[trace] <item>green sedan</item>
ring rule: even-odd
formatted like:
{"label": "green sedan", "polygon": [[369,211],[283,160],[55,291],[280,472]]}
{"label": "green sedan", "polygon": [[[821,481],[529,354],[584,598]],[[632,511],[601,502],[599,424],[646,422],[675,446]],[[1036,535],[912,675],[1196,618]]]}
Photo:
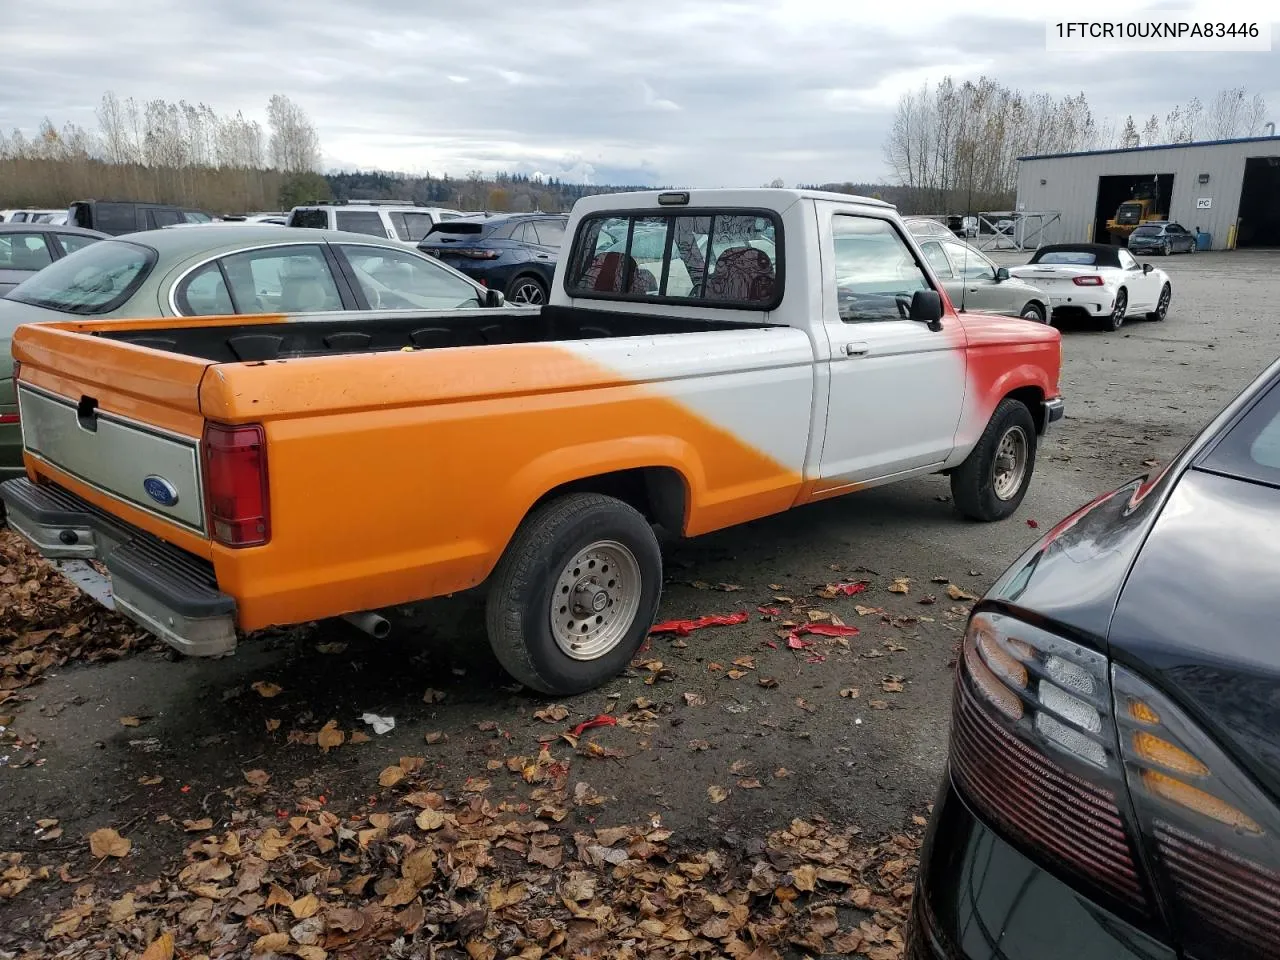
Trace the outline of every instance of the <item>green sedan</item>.
{"label": "green sedan", "polygon": [[361,234],[239,223],[195,225],[137,233],[97,242],[59,260],[30,277],[0,299],[0,481],[22,474],[22,446],[10,345],[14,330],[21,324],[57,320],[278,313],[291,314],[355,310],[448,310],[500,306],[503,298],[437,260],[399,244]]}

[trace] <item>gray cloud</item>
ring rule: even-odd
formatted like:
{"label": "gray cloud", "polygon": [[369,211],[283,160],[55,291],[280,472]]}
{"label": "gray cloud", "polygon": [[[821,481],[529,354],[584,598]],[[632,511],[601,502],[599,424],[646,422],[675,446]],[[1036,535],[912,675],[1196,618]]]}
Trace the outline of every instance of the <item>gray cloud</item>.
{"label": "gray cloud", "polygon": [[986,74],[1018,89],[1086,94],[1098,115],[1164,115],[1174,103],[1242,83],[1280,108],[1280,65],[1273,54],[1146,54],[1098,60],[1044,52],[1044,21],[951,13],[957,6],[928,0],[917,10],[775,0],[686,3],[654,0],[640,7],[574,0],[535,4],[424,4],[417,0],[317,0],[295,8],[277,0],[226,0],[204,5],[162,0],[131,0],[126,13],[91,0],[46,0],[5,9],[5,54],[0,59],[0,122],[31,130],[45,117],[94,127],[93,107],[107,88],[123,97],[184,99],[261,118],[269,95],[284,92],[307,110],[317,125],[329,164],[463,175],[470,169],[502,169],[605,180],[712,185],[835,180],[877,180],[885,175],[881,148],[899,92],[926,80]]}

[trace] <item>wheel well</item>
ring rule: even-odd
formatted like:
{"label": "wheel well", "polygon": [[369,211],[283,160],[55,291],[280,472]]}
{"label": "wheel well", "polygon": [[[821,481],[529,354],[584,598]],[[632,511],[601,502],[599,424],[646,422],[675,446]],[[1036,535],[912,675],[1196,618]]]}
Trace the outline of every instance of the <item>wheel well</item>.
{"label": "wheel well", "polygon": [[567,494],[589,492],[614,497],[634,507],[652,523],[660,525],[669,532],[679,535],[684,531],[687,487],[683,477],[676,469],[665,467],[647,467],[611,472],[568,482],[550,490],[537,501],[536,506]]}
{"label": "wheel well", "polygon": [[1043,392],[1039,387],[1031,386],[1024,386],[1016,389],[1007,394],[1005,399],[1014,399],[1026,406],[1031,415],[1036,427],[1037,433],[1043,432],[1045,425],[1044,421],[1046,414],[1043,404],[1045,398]]}
{"label": "wheel well", "polygon": [[517,282],[524,279],[531,279],[535,281],[545,288],[549,287],[547,283],[535,270],[524,270],[519,273],[509,282],[508,287],[512,286]]}

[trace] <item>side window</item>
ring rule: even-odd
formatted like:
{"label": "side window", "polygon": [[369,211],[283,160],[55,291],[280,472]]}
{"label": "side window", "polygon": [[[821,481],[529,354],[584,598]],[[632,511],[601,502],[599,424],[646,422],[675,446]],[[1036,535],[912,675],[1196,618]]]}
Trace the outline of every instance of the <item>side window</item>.
{"label": "side window", "polygon": [[424,238],[434,225],[433,217],[427,213],[410,211],[398,214],[403,219],[405,233],[400,238],[417,243]]}
{"label": "side window", "polygon": [[380,247],[342,244],[338,248],[347,260],[359,286],[372,309],[454,309],[462,307],[479,307],[483,305],[476,288],[435,262],[403,251]]}
{"label": "side window", "polygon": [[510,239],[515,242],[522,243],[537,243],[536,235],[531,233],[528,222],[522,222],[514,225],[511,230],[510,235]]}
{"label": "side window", "polygon": [[1125,248],[1120,248],[1118,251],[1120,266],[1126,270],[1135,270],[1139,269],[1139,265],[1133,256]]}
{"label": "side window", "polygon": [[336,214],[336,226],[338,230],[386,238],[387,234],[380,215],[377,211],[360,211],[338,210]]}
{"label": "side window", "polygon": [[221,261],[237,312],[242,314],[323,312],[341,310],[343,306],[335,281],[321,247],[317,245],[292,245],[244,252],[223,257]]}
{"label": "side window", "polygon": [[538,241],[541,245],[558,248],[563,244],[564,234],[564,223],[556,220],[536,220],[532,225],[536,230]]}
{"label": "side window", "polygon": [[[126,203],[100,202],[93,208],[94,220],[93,227],[103,232],[121,234],[135,231],[138,227],[136,220],[136,207],[132,204]],[[90,223],[80,223],[81,226],[90,226]]]}
{"label": "side window", "polygon": [[388,213],[388,217],[399,239],[404,240],[411,240],[405,214],[399,211],[393,211]]}
{"label": "side window", "polygon": [[152,228],[159,228],[184,222],[184,218],[178,211],[160,208],[147,209],[148,226]]}
{"label": "side window", "polygon": [[921,248],[928,262],[939,279],[953,279],[953,272],[949,261],[940,243],[933,241],[928,241],[921,244]]}
{"label": "side window", "polygon": [[180,285],[175,297],[175,303],[179,312],[186,316],[211,316],[230,315],[236,312],[217,262],[212,262],[201,267],[186,277]]}
{"label": "side window", "polygon": [[99,238],[72,234],[58,233],[57,238],[66,254],[69,254],[90,245],[95,242]]}
{"label": "side window", "polygon": [[0,269],[9,269],[27,271],[38,271],[52,262],[52,256],[48,248],[45,237],[38,233],[11,233],[0,235]]}
{"label": "side window", "polygon": [[578,231],[568,273],[567,286],[583,295],[604,294],[634,299],[664,297],[752,309],[772,309],[779,294],[777,232],[772,217],[737,213],[697,215],[660,214],[634,217],[598,217],[584,220]]}
{"label": "side window", "polygon": [[993,281],[995,277],[995,268],[993,264],[976,251],[962,244],[951,242],[947,242],[946,247],[957,276],[963,279],[972,281],[981,280]]}
{"label": "side window", "polygon": [[296,209],[291,212],[287,225],[293,227],[324,229],[329,229],[328,209]]}
{"label": "side window", "polygon": [[931,289],[929,281],[905,241],[889,221],[871,217],[837,214],[833,219],[834,266],[839,317],[847,323],[905,320],[911,297],[918,290]]}

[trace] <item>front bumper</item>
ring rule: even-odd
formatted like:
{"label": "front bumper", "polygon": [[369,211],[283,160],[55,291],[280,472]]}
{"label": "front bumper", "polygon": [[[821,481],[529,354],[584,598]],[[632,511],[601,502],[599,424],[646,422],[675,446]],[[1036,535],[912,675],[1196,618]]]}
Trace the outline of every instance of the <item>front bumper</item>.
{"label": "front bumper", "polygon": [[1178,960],[1174,950],[1079,894],[997,835],[969,809],[946,775],[940,791],[920,858],[920,869],[907,932],[906,960],[1144,960]]}
{"label": "front bumper", "polygon": [[1056,397],[1042,402],[1043,412],[1041,431],[1042,435],[1048,429],[1049,425],[1062,419],[1065,413],[1065,403],[1063,397]]}
{"label": "front bumper", "polygon": [[0,498],[7,510],[8,524],[90,596],[134,621],[179,651],[189,656],[214,656],[232,652],[237,643],[235,599],[219,591],[211,564],[117,519],[62,488],[45,484],[34,484],[24,477],[0,483]]}

